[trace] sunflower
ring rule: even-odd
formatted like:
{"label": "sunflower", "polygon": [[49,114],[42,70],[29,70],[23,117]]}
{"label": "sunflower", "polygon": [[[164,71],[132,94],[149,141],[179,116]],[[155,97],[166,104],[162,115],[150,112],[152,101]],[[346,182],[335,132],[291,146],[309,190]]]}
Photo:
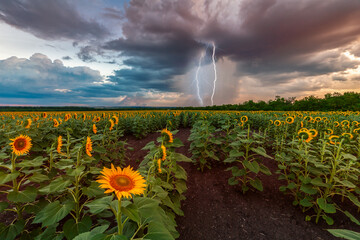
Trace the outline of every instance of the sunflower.
{"label": "sunflower", "polygon": [[58,127],[59,125],[59,121],[58,123],[57,119],[53,119],[54,125],[54,127]]}
{"label": "sunflower", "polygon": [[360,133],[360,128],[357,128],[353,130],[353,133]]}
{"label": "sunflower", "polygon": [[322,121],[321,120],[321,117],[315,117],[315,121],[318,122]]}
{"label": "sunflower", "polygon": [[26,124],[25,128],[30,128],[32,121],[29,117],[27,120],[27,126]]}
{"label": "sunflower", "polygon": [[101,173],[104,175],[98,177],[100,178],[96,181],[101,184],[100,188],[106,189],[105,193],[109,193],[114,192],[119,201],[123,197],[127,198],[131,198],[133,193],[133,195],[140,195],[144,192],[146,187],[145,180],[138,171],[133,171],[131,167],[129,166],[123,169],[119,167],[115,168],[113,164],[111,164],[111,170],[105,167]]}
{"label": "sunflower", "polygon": [[336,127],[337,127],[341,124],[337,121],[336,121],[333,123],[335,128]]}
{"label": "sunflower", "polygon": [[275,126],[280,126],[281,125],[281,121],[279,120],[275,120],[274,123]]}
{"label": "sunflower", "polygon": [[167,129],[163,129],[161,132],[161,133],[166,135],[168,137],[168,141],[169,143],[173,143],[173,137],[172,133],[168,130]]}
{"label": "sunflower", "polygon": [[162,160],[164,161],[166,158],[167,154],[166,153],[166,149],[164,145],[161,145],[162,155]]}
{"label": "sunflower", "polygon": [[348,120],[344,120],[341,122],[341,126],[343,127],[347,126],[345,127],[349,127],[350,123]]}
{"label": "sunflower", "polygon": [[248,117],[245,115],[246,116],[242,116],[240,120],[244,122],[247,122],[248,121]]}
{"label": "sunflower", "polygon": [[318,135],[318,131],[315,129],[309,129],[309,131],[312,135],[312,137],[316,137]]}
{"label": "sunflower", "polygon": [[31,139],[29,136],[23,135],[21,133],[21,135],[17,137],[14,139],[9,139],[13,142],[10,143],[11,148],[12,146],[13,153],[15,153],[17,155],[22,155],[28,153],[29,151],[32,146]]}
{"label": "sunflower", "polygon": [[333,135],[329,137],[329,140],[331,144],[336,145],[334,144],[339,144],[338,139],[339,141],[339,136],[337,135]]}
{"label": "sunflower", "polygon": [[86,144],[86,154],[91,157],[93,155],[91,154],[92,148],[92,142],[90,137],[87,137]]}
{"label": "sunflower", "polygon": [[328,128],[328,129],[325,130],[325,134],[328,135],[332,135],[333,134],[333,130]]}
{"label": "sunflower", "polygon": [[161,161],[160,157],[157,161],[158,165],[158,172],[161,173],[162,172],[161,167]]}
{"label": "sunflower", "polygon": [[63,144],[62,143],[62,136],[59,136],[57,139],[57,151],[60,155],[61,153],[61,148]]}
{"label": "sunflower", "polygon": [[298,134],[299,138],[304,140],[308,143],[309,142],[313,139],[312,133],[308,130],[305,128],[301,129],[298,132]]}
{"label": "sunflower", "polygon": [[110,123],[110,126],[109,131],[113,131],[112,130],[114,126],[114,121],[111,119],[109,119]]}
{"label": "sunflower", "polygon": [[115,119],[115,124],[117,125],[119,121],[119,118],[115,115],[114,115],[111,117]]}
{"label": "sunflower", "polygon": [[304,126],[304,124],[302,120],[300,126],[301,124],[301,128],[305,127]]}
{"label": "sunflower", "polygon": [[342,135],[341,136],[349,139],[353,139],[353,135],[350,133],[342,133]]}
{"label": "sunflower", "polygon": [[286,123],[290,124],[294,123],[294,118],[292,117],[287,117],[286,119]]}
{"label": "sunflower", "polygon": [[94,134],[97,134],[97,129],[96,124],[93,124],[93,125],[92,129]]}
{"label": "sunflower", "polygon": [[42,112],[42,117],[45,118],[47,118],[47,113],[45,111],[43,114]]}
{"label": "sunflower", "polygon": [[273,120],[270,119],[269,122],[270,120],[270,124],[273,124]]}

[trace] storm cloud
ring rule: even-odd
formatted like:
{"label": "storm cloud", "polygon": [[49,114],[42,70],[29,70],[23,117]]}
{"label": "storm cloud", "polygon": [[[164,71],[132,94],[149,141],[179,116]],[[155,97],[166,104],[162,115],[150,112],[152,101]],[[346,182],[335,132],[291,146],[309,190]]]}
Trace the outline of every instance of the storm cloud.
{"label": "storm cloud", "polygon": [[67,0],[12,0],[10,1],[0,1],[0,20],[16,28],[29,32],[42,39],[56,40],[60,39],[83,40],[90,38],[97,39],[101,39],[109,35],[109,31],[94,20],[88,20],[81,16],[73,4]]}
{"label": "storm cloud", "polygon": [[[132,82],[136,85],[144,84],[145,87],[171,91],[176,76],[187,74],[191,66],[195,66],[199,53],[208,44],[214,41],[217,47],[217,59],[226,58],[238,64],[235,76],[240,77],[261,75],[264,84],[278,84],[287,82],[293,79],[284,77],[276,78],[281,73],[296,73],[298,77],[313,76],[343,71],[349,68],[356,68],[360,63],[343,56],[343,51],[351,44],[357,41],[360,35],[360,2],[356,0],[346,0],[314,1],[306,0],[291,2],[284,0],[246,0],[242,1],[206,0],[185,0],[169,1],[165,0],[147,1],[136,0],[129,3],[124,16],[126,20],[123,26],[123,37],[108,42],[102,46],[107,50],[119,51],[126,60],[122,63],[130,68],[117,71],[112,79],[120,83]],[[359,44],[349,50],[358,55]]]}

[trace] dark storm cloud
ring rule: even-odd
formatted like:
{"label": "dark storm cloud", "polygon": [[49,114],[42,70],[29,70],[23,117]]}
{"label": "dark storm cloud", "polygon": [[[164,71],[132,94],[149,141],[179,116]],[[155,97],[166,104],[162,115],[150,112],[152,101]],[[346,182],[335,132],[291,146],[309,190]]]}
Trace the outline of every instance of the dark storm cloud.
{"label": "dark storm cloud", "polygon": [[[360,0],[340,0],[318,1],[303,0],[294,2],[275,0],[255,0],[233,1],[224,0],[202,1],[181,0],[173,1],[162,0],[154,1],[133,0],[125,10],[126,21],[123,25],[123,37],[106,43],[103,48],[121,52],[121,56],[128,58],[122,63],[131,69],[117,71],[113,79],[119,83],[133,83],[137,85],[144,83],[146,87],[162,87],[162,90],[169,90],[173,84],[173,77],[187,73],[189,64],[195,65],[198,57],[199,51],[212,41],[216,42],[217,50],[217,59],[226,57],[238,63],[238,75],[256,75],[260,73],[274,74],[274,78],[268,80],[280,83],[288,81],[286,78],[280,79],[275,78],[279,73],[289,73],[296,72],[304,76],[320,75],[332,72],[342,71],[348,68],[354,68],[360,63],[342,57],[342,48],[357,40],[360,35]],[[165,85],[158,85],[161,81]]]}
{"label": "dark storm cloud", "polygon": [[69,56],[65,56],[61,58],[64,60],[71,60],[73,59]]}
{"label": "dark storm cloud", "polygon": [[0,1],[0,20],[12,26],[31,33],[40,38],[47,39],[61,39],[82,40],[90,38],[100,39],[108,35],[110,33],[102,26],[92,20],[86,20],[77,12],[73,3],[66,0],[14,0],[6,1]]}

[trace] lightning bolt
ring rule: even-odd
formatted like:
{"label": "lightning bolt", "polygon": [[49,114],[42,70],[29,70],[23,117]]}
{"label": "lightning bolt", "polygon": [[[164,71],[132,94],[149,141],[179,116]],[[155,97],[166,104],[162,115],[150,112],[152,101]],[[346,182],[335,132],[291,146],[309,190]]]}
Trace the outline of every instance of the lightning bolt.
{"label": "lightning bolt", "polygon": [[213,106],[214,105],[213,100],[214,95],[216,90],[217,72],[216,70],[215,55],[216,47],[214,42],[212,42],[213,51],[212,54],[212,61],[214,70],[215,78],[214,76],[213,86],[213,90],[211,98],[211,102]]}
{"label": "lightning bolt", "polygon": [[205,51],[203,51],[202,50],[201,55],[199,59],[198,67],[196,71],[196,82],[197,92],[197,96],[199,100],[200,105],[203,106],[203,101],[200,95],[199,80],[199,78],[198,77],[201,66],[202,61],[205,55]]}

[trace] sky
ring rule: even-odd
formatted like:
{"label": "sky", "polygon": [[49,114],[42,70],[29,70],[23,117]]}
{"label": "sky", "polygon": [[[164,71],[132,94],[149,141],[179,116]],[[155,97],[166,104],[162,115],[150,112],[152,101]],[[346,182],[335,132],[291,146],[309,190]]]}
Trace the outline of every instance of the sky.
{"label": "sky", "polygon": [[150,0],[13,0],[9,1],[3,0],[0,4],[0,105],[43,106],[203,106],[241,103],[250,100],[256,101],[273,99],[277,96],[302,98],[311,95],[322,97],[327,93],[355,91],[360,93],[360,0]]}

